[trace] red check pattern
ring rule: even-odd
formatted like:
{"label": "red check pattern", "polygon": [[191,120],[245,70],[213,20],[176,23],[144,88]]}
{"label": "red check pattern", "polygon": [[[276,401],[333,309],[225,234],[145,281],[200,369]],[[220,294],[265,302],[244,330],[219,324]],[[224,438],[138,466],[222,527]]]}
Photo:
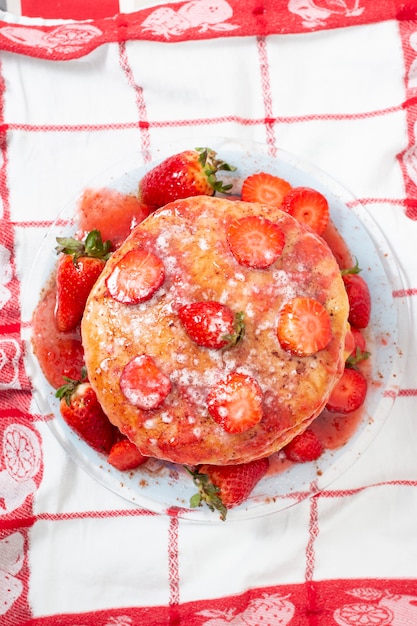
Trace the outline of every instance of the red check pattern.
{"label": "red check pattern", "polygon": [[403,281],[393,296],[416,322],[417,265],[414,247],[417,233],[417,169],[415,131],[417,116],[417,6],[415,2],[329,1],[248,2],[199,0],[158,5],[134,11],[108,0],[91,7],[84,3],[22,2],[22,16],[0,13],[0,391],[0,622],[6,626],[122,626],[260,624],[299,626],[410,626],[417,623],[417,544],[414,537],[417,518],[415,327],[412,323],[407,339],[408,354],[397,400],[385,426],[364,456],[328,489],[280,513],[250,521],[211,526],[143,510],[120,499],[93,481],[64,454],[36,407],[24,360],[24,335],[30,318],[21,301],[35,254],[47,229],[72,194],[123,155],[189,135],[239,136],[290,150],[321,167],[346,185],[374,217],[398,256]]}

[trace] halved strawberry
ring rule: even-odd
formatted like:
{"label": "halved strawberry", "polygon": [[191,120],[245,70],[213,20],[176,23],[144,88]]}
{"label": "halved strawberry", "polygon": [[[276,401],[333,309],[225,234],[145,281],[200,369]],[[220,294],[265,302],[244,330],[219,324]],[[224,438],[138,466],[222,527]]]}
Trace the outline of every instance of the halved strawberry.
{"label": "halved strawberry", "polygon": [[196,343],[201,346],[214,349],[230,348],[235,345],[243,336],[244,332],[243,313],[234,313],[229,307],[216,301],[198,301],[181,307],[178,312],[179,318],[190,338]]}
{"label": "halved strawberry", "polygon": [[314,461],[320,457],[324,450],[324,445],[314,431],[308,429],[296,436],[282,449],[288,459],[294,462],[301,463]]}
{"label": "halved strawberry", "polygon": [[114,443],[107,458],[107,462],[118,470],[123,471],[135,469],[147,461],[148,457],[142,455],[140,451],[135,444],[126,438],[122,438]]}
{"label": "halved strawberry", "polygon": [[66,384],[60,387],[56,392],[56,397],[60,399],[60,411],[63,418],[68,425],[92,448],[101,453],[108,454],[116,438],[117,430],[110,422],[103,411],[95,393],[89,382],[85,378],[85,371],[83,371],[79,380],[66,379]]}
{"label": "halved strawberry", "polygon": [[364,279],[358,274],[361,270],[356,262],[355,266],[351,268],[342,270],[342,276],[347,294],[349,303],[349,323],[359,329],[367,328],[370,320],[371,306],[371,297],[368,285]]}
{"label": "halved strawberry", "polygon": [[187,150],[167,158],[144,175],[139,183],[138,194],[139,200],[153,210],[163,206],[172,201],[198,195],[204,195],[213,196],[216,192],[227,193],[233,185],[220,182],[216,176],[218,171],[233,171],[237,169],[217,157],[216,152],[206,147],[193,150]]}
{"label": "halved strawberry", "polygon": [[259,216],[247,216],[233,221],[229,226],[227,232],[227,239],[231,252],[240,264],[248,267],[260,269],[266,268],[273,264],[281,254],[285,243],[285,238],[282,230],[278,225],[263,217]]}
{"label": "halved strawberry", "polygon": [[280,208],[283,199],[291,189],[291,184],[284,179],[265,172],[259,172],[249,176],[243,181],[241,193],[242,200],[248,202],[255,202]]}
{"label": "halved strawberry", "polygon": [[329,221],[329,208],[327,200],[321,193],[314,189],[302,186],[291,189],[282,201],[281,209],[291,215],[300,222],[307,225],[320,235],[324,233]]}
{"label": "halved strawberry", "polygon": [[199,491],[190,499],[190,506],[194,508],[200,506],[205,502],[211,511],[219,510],[222,521],[226,519],[228,509],[239,505],[247,499],[256,485],[266,473],[269,467],[269,460],[265,458],[243,464],[223,466],[213,465],[202,465],[195,472],[186,468],[192,476],[193,480]]}
{"label": "halved strawberry", "polygon": [[89,293],[103,269],[110,252],[111,244],[109,240],[103,243],[99,230],[92,230],[86,237],[83,242],[69,237],[58,237],[56,251],[61,255],[58,262],[56,280],[57,291],[55,317],[58,330],[62,332],[68,332],[75,329],[81,320]]}
{"label": "halved strawberry", "polygon": [[120,387],[123,393],[130,403],[144,410],[149,410],[157,408],[165,399],[171,390],[171,384],[170,380],[156,365],[152,357],[146,354],[142,354],[135,357],[127,363],[122,372],[120,380]]}
{"label": "halved strawberry", "polygon": [[357,369],[346,367],[341,378],[337,383],[329,397],[326,407],[330,412],[345,413],[351,412],[359,408],[365,401],[367,390],[367,381],[364,375]]}
{"label": "halved strawberry", "polygon": [[110,294],[116,301],[126,304],[137,304],[143,301],[150,299],[163,283],[165,278],[165,270],[164,265],[160,258],[152,252],[144,250],[140,248],[134,248],[126,253],[118,262],[113,269],[112,273],[106,278],[106,284]]}
{"label": "halved strawberry", "polygon": [[232,372],[212,387],[207,396],[207,400],[208,410],[212,418],[228,433],[239,433],[248,430],[261,421],[263,414],[263,406],[262,408],[263,394],[256,380],[248,375],[236,372]]}
{"label": "halved strawberry", "polygon": [[332,333],[330,315],[324,306],[315,299],[306,297],[297,297],[284,304],[279,315],[277,327],[277,337],[283,349],[297,356],[310,356],[323,349],[328,345],[332,338]]}

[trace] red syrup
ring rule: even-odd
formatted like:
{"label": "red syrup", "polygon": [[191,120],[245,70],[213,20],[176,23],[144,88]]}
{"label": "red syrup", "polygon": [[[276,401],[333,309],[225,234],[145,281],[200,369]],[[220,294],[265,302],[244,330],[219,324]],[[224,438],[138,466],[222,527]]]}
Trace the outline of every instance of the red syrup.
{"label": "red syrup", "polygon": [[141,203],[135,195],[131,194],[126,195],[112,189],[105,188],[103,189],[87,189],[83,194],[77,207],[76,220],[79,226],[77,237],[82,238],[91,230],[96,229],[100,231],[103,241],[110,240],[116,249],[123,242],[133,228],[149,215],[149,209]]}
{"label": "red syrup", "polygon": [[[79,327],[73,333],[61,333],[56,327],[54,314],[56,297],[55,281],[53,275],[34,312],[32,322],[34,351],[45,377],[55,389],[64,383],[63,376],[75,379],[80,377],[81,368],[84,363],[80,332]],[[147,217],[149,213],[133,194],[125,195],[113,189],[104,188],[96,190],[87,189],[82,196],[77,208],[76,219],[79,226],[76,237],[83,238],[87,232],[96,229],[100,230],[103,240],[110,239],[115,249],[124,241],[134,227]],[[311,425],[322,441],[326,449],[334,450],[346,444],[364,418],[362,408],[346,415],[333,414],[325,410]],[[329,246],[341,268],[347,268],[354,265],[352,256],[344,240],[333,223],[329,222],[323,237]],[[282,473],[294,464],[281,452],[271,455],[268,475]],[[361,369],[367,369],[365,364],[361,364]]]}

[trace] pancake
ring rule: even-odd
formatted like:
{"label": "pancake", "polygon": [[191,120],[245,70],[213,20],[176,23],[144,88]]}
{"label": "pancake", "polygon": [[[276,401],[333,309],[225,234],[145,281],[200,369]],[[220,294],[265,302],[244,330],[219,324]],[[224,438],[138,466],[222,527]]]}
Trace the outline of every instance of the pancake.
{"label": "pancake", "polygon": [[[89,296],[81,326],[88,377],[109,420],[147,456],[192,466],[203,463],[223,465],[242,463],[270,455],[279,450],[311,423],[321,412],[344,367],[344,346],[347,329],[348,302],[339,267],[327,244],[310,229],[278,209],[258,204],[205,196],[198,196],[173,202],[158,210],[137,226],[109,260]],[[244,334],[234,346],[219,348],[202,347],[190,335],[178,315],[183,306],[202,301],[225,304],[244,320]],[[311,354],[299,354],[280,341],[278,330],[280,315],[296,297],[317,301],[328,313],[330,336],[325,346]],[[228,238],[231,224],[250,216],[259,216],[277,225],[283,234],[283,250],[262,267],[253,267],[237,257]],[[210,403],[223,382],[235,374],[250,382],[259,405],[257,423],[240,431],[228,431],[210,408]],[[121,270],[138,250],[156,261],[156,283],[153,291],[141,294],[139,301],[132,301],[127,290],[122,296],[115,286]],[[135,366],[148,367],[150,380],[158,381],[154,389],[135,388]]]}

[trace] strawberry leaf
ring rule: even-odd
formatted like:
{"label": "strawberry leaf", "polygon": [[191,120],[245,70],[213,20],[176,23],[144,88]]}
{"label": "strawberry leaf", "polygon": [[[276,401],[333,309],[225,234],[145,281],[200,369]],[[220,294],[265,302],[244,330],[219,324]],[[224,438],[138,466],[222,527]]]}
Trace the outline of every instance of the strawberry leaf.
{"label": "strawberry leaf", "polygon": [[68,406],[70,405],[71,397],[74,392],[78,386],[87,380],[87,370],[84,365],[81,370],[80,377],[79,379],[72,379],[68,377],[64,376],[63,377],[66,383],[57,389],[55,395],[56,398],[61,399],[65,398],[66,403]]}
{"label": "strawberry leaf", "polygon": [[64,253],[62,254],[72,255],[75,263],[79,257],[86,257],[97,258],[106,260],[109,258],[112,245],[109,240],[103,242],[100,231],[94,230],[88,233],[84,241],[78,240],[72,237],[57,237],[56,240],[58,244],[55,249],[58,254]]}
{"label": "strawberry leaf", "polygon": [[370,353],[366,351],[362,351],[359,347],[356,347],[356,349],[354,353],[353,353],[347,358],[346,363],[346,367],[350,367],[351,368],[356,369],[358,364],[365,360],[369,358],[370,354]]}
{"label": "strawberry leaf", "polygon": [[212,512],[217,510],[220,514],[220,520],[225,521],[227,514],[227,508],[224,504],[220,496],[218,495],[220,491],[219,487],[213,484],[207,474],[201,473],[198,470],[192,471],[188,467],[184,466],[187,472],[192,476],[194,484],[198,488],[198,492],[190,498],[190,508],[196,508],[205,503]]}
{"label": "strawberry leaf", "polygon": [[203,169],[209,183],[215,192],[227,194],[232,188],[232,184],[225,185],[222,181],[217,180],[216,175],[217,171],[235,171],[237,168],[220,159],[215,158],[217,155],[215,151],[206,147],[201,147],[195,149],[199,154],[199,163]]}
{"label": "strawberry leaf", "polygon": [[72,255],[79,255],[83,253],[85,247],[83,242],[75,239],[71,237],[57,237],[56,240],[58,244],[55,249],[58,254],[62,253]]}
{"label": "strawberry leaf", "polygon": [[347,275],[352,275],[359,274],[362,270],[359,266],[357,258],[355,256],[355,265],[349,268],[343,269],[341,270],[341,274],[342,276]]}
{"label": "strawberry leaf", "polygon": [[224,349],[230,348],[234,346],[243,339],[245,333],[244,312],[237,312],[234,317],[234,333],[225,335],[221,338],[228,342]]}
{"label": "strawberry leaf", "polygon": [[103,243],[100,231],[94,230],[89,232],[85,240],[85,254],[90,257],[108,259],[109,255],[110,257],[111,242],[108,240]]}

